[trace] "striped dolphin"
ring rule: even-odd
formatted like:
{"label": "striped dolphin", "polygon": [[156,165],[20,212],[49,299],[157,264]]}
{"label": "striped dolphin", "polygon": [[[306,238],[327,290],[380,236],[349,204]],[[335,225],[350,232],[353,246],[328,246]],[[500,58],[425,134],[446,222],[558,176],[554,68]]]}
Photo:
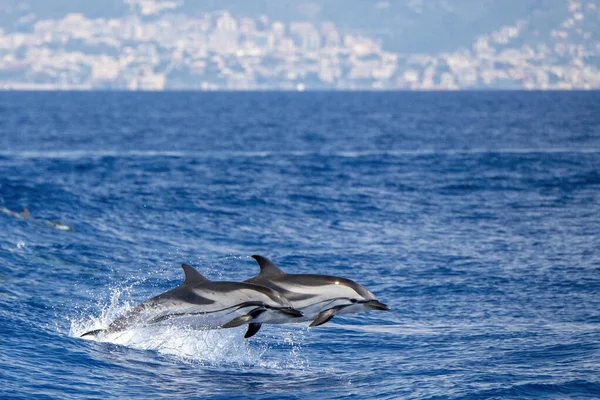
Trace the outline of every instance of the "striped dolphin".
{"label": "striped dolphin", "polygon": [[[377,297],[365,287],[349,279],[334,276],[311,274],[287,274],[268,259],[259,255],[251,256],[258,262],[260,269],[260,274],[244,282],[265,286],[277,291],[289,300],[294,308],[303,312],[304,316],[288,322],[295,322],[312,321],[310,327],[321,325],[329,321],[334,315],[354,313],[372,310],[390,310],[389,306],[378,301]],[[260,321],[252,321],[249,325],[248,334],[257,332],[260,328]],[[284,323],[284,321],[276,318],[269,323]]]}
{"label": "striped dolphin", "polygon": [[[249,283],[231,282],[214,282],[207,279],[191,266],[187,264],[181,264],[185,274],[185,280],[180,286],[149,299],[137,305],[130,311],[116,319],[105,329],[99,329],[84,333],[81,337],[102,335],[124,331],[135,326],[144,326],[160,324],[167,325],[177,325],[201,329],[212,328],[230,328],[239,326],[250,322],[261,323],[267,323],[274,319],[279,321],[302,317],[302,312],[294,309],[289,301],[273,289]],[[252,336],[256,331],[250,335],[246,334],[246,338]]]}

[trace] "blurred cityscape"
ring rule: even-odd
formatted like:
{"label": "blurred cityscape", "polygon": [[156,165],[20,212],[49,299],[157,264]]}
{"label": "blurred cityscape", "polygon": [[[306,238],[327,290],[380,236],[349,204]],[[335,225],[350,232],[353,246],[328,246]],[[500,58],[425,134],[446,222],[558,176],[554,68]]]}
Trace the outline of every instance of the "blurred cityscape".
{"label": "blurred cityscape", "polygon": [[[536,21],[536,13],[475,37],[470,42],[447,51],[429,52],[403,52],[388,48],[382,38],[362,30],[342,29],[333,21],[316,21],[312,20],[282,21],[266,15],[233,16],[229,10],[215,10],[190,13],[179,12],[182,1],[123,0],[128,10],[120,16],[104,17],[87,16],[80,12],[72,12],[56,18],[41,18],[25,3],[5,2],[4,7],[21,7],[17,26],[0,28],[0,89],[10,90],[99,89],[140,90],[255,90],[272,89],[295,90],[326,89],[367,90],[542,89],[600,89],[600,43],[599,39],[600,7],[595,1],[565,0],[563,16],[554,23],[541,29]],[[372,2],[382,13],[390,7],[390,2]]]}

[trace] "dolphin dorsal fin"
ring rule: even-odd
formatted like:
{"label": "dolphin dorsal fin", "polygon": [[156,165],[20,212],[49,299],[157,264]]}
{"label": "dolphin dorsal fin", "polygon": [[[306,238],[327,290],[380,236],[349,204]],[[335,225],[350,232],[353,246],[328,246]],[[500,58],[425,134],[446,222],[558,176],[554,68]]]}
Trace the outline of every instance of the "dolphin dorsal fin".
{"label": "dolphin dorsal fin", "polygon": [[184,284],[199,284],[211,282],[198,272],[195,268],[188,264],[181,264],[185,274],[185,279]]}
{"label": "dolphin dorsal fin", "polygon": [[258,255],[251,255],[258,263],[260,267],[260,271],[259,276],[263,277],[266,276],[282,275],[284,272],[272,262],[268,259],[262,256]]}

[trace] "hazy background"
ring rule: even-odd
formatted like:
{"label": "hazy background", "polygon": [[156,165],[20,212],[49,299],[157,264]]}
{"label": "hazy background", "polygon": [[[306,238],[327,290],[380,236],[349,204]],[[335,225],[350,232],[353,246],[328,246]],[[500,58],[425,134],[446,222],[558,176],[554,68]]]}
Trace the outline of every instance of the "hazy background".
{"label": "hazy background", "polygon": [[340,0],[305,1],[293,0],[203,0],[107,0],[100,2],[76,0],[0,0],[0,89],[110,89],[155,90],[172,89],[227,90],[280,89],[416,89],[587,89],[600,87],[599,55],[600,51],[600,3],[596,0],[399,0],[394,1]]}

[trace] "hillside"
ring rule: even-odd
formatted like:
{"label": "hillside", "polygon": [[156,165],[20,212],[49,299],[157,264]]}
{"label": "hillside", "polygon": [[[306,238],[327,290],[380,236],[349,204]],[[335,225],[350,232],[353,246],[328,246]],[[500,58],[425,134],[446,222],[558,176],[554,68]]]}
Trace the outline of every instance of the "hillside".
{"label": "hillside", "polygon": [[385,1],[343,0],[306,1],[281,0],[277,1],[207,0],[200,2],[169,0],[106,0],[100,3],[71,0],[0,0],[0,87],[7,89],[195,89],[204,90],[233,89],[407,89],[420,90],[443,89],[587,89],[600,87],[600,7],[596,1],[506,0],[419,0]]}

